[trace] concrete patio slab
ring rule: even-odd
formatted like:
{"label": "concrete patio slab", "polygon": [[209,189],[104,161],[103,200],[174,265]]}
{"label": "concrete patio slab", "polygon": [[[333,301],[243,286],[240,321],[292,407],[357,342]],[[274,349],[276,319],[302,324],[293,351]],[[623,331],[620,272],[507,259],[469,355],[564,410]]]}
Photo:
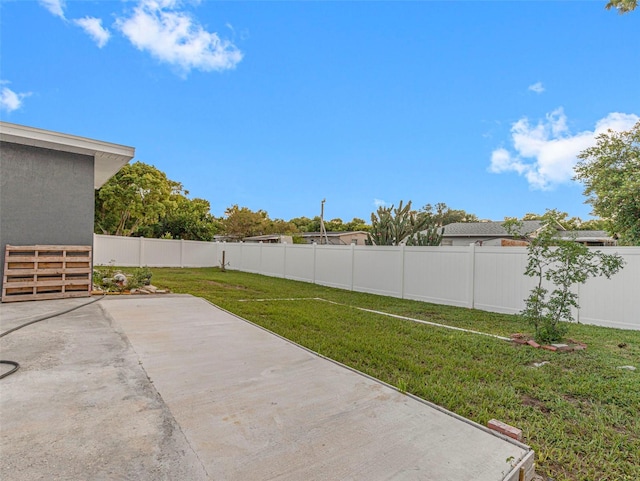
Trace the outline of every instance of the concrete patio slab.
{"label": "concrete patio slab", "polygon": [[[169,410],[149,381],[134,351],[124,335],[105,314],[98,302],[71,312],[27,326],[0,339],[0,358],[20,362],[18,371],[0,381],[0,479],[9,481],[62,480],[204,480],[208,477]],[[0,304],[0,332],[4,332],[38,316],[60,312],[87,303],[87,298]],[[2,364],[2,372],[9,370]]]}
{"label": "concrete patio slab", "polygon": [[526,446],[495,434],[485,429],[310,352],[210,304],[204,300],[188,296],[110,298],[100,302],[132,345],[142,366],[210,478],[216,480],[470,480],[485,481],[530,479],[533,475],[533,452]]}

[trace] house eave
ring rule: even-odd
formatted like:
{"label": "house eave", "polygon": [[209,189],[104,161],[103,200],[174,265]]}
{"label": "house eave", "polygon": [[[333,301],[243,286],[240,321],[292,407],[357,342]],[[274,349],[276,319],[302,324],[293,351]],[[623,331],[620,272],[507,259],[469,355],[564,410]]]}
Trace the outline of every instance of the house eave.
{"label": "house eave", "polygon": [[0,140],[5,142],[91,156],[94,158],[94,188],[98,189],[111,177],[133,158],[135,154],[135,148],[117,144],[56,132],[5,122],[0,122]]}

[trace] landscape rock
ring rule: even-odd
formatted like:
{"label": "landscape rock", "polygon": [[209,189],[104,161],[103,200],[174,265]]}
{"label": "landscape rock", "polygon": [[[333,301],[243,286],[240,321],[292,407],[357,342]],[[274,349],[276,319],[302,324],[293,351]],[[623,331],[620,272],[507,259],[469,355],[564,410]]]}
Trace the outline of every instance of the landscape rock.
{"label": "landscape rock", "polygon": [[550,361],[544,361],[540,362],[534,362],[533,365],[535,367],[541,367],[547,364],[550,364]]}
{"label": "landscape rock", "polygon": [[628,365],[624,366],[619,366],[618,369],[630,370],[631,371],[635,371],[638,369],[634,366]]}

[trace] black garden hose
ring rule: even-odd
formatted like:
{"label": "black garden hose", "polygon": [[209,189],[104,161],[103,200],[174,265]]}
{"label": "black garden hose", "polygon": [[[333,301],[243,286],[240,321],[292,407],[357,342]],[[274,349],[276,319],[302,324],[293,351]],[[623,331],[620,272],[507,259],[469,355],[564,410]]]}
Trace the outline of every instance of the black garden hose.
{"label": "black garden hose", "polygon": [[[12,328],[0,334],[0,338],[5,336],[22,328],[38,322],[60,316],[78,309],[87,306],[104,298],[106,295],[93,299],[88,302],[60,311],[43,315]],[[12,369],[0,375],[0,379],[4,378],[16,372],[20,366],[18,362],[7,360],[0,360],[0,364],[7,364],[15,367]]]}
{"label": "black garden hose", "polygon": [[6,364],[14,366],[13,369],[10,370],[0,375],[0,379],[1,379],[8,376],[18,370],[20,366],[18,362],[7,360],[0,360],[0,364]]}

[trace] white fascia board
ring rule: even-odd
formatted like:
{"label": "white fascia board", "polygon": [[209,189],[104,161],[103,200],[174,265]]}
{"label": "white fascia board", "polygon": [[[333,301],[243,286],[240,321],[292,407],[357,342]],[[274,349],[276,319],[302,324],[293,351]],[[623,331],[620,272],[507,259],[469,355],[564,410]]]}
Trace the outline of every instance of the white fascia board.
{"label": "white fascia board", "polygon": [[0,122],[0,140],[6,142],[92,156],[94,160],[94,188],[98,189],[112,176],[116,173],[135,156],[135,148],[127,146],[81,137],[4,122]]}

